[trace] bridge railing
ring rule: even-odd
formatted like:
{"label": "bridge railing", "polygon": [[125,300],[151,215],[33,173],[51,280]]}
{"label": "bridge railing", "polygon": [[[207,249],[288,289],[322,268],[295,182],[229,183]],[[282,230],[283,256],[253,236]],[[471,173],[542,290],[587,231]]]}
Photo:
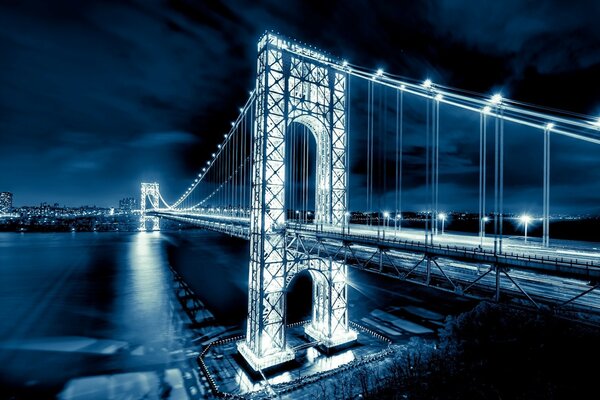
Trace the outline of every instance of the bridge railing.
{"label": "bridge railing", "polygon": [[488,250],[478,247],[467,247],[445,244],[426,244],[420,241],[408,240],[395,237],[390,238],[376,237],[370,235],[342,232],[336,232],[330,229],[332,227],[315,225],[313,229],[304,224],[288,223],[287,227],[293,231],[306,232],[328,238],[333,238],[341,240],[351,240],[355,241],[359,238],[363,243],[375,246],[379,246],[387,244],[393,247],[401,246],[406,249],[412,249],[424,253],[430,252],[439,255],[443,255],[454,256],[461,255],[465,258],[482,258],[490,262],[499,263],[516,260],[525,262],[546,264],[550,264],[559,267],[574,267],[593,270],[600,273],[600,261],[596,262],[589,260],[582,260],[575,258],[556,257],[522,253],[508,252],[496,253],[492,250]]}

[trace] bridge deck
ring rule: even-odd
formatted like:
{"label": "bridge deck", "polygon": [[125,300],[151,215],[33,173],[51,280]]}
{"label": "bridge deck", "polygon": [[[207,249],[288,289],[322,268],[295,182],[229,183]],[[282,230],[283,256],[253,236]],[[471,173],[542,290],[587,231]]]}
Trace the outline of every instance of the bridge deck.
{"label": "bridge deck", "polygon": [[[339,227],[289,222],[285,229],[291,240],[298,239],[304,241],[304,251],[319,257],[330,256],[338,260],[346,260],[348,265],[362,269],[468,295],[467,291],[476,297],[483,297],[472,293],[488,293],[500,290],[511,298],[526,298],[556,305],[568,304],[579,309],[600,311],[600,294],[594,290],[600,277],[600,250],[589,243],[570,241],[555,241],[551,247],[545,248],[536,243],[524,243],[522,238],[504,237],[503,254],[493,254],[493,237],[487,237],[481,240],[478,236],[454,233],[435,236],[433,245],[425,245],[424,230],[404,228],[400,231],[353,224],[343,230]],[[151,212],[154,215],[249,240],[249,219],[242,217],[223,217],[216,215],[182,214],[178,212]],[[503,279],[499,281],[491,271],[496,264],[504,268]],[[425,256],[435,261],[435,266],[425,268]]]}
{"label": "bridge deck", "polygon": [[[345,228],[323,225],[319,225],[289,222],[286,229],[288,233],[312,237],[321,240],[332,240],[348,242],[359,246],[384,248],[453,259],[460,261],[484,264],[497,264],[511,268],[545,272],[551,274],[589,280],[600,279],[600,251],[586,249],[580,242],[568,241],[560,241],[550,247],[543,247],[533,242],[526,244],[520,239],[504,237],[502,254],[493,254],[494,239],[488,236],[482,240],[477,236],[462,234],[447,234],[434,236],[434,244],[425,244],[424,230],[404,228],[400,231],[388,228],[352,224]],[[177,212],[160,211],[152,214],[247,239],[249,238],[249,218],[214,215],[183,214]]]}

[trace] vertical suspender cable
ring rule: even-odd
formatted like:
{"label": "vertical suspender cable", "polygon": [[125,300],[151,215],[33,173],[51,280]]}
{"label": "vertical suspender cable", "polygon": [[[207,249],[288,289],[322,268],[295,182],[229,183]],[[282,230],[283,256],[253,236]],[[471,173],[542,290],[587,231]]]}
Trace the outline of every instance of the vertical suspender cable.
{"label": "vertical suspender cable", "polygon": [[395,216],[398,220],[398,227],[401,231],[402,223],[402,195],[403,162],[403,122],[404,118],[403,114],[404,102],[404,92],[405,91],[401,90],[400,97],[400,130],[399,137],[398,168],[399,169],[398,176],[398,188],[399,192],[398,199],[398,208],[397,215]]}
{"label": "vertical suspender cable", "polygon": [[[346,149],[345,158],[345,199],[346,209],[344,210],[345,214],[350,212],[350,197],[348,193],[350,189],[350,173],[351,169],[350,162],[350,147],[351,117],[351,84],[352,76],[349,74],[347,74],[347,95],[345,100],[346,104],[346,111],[347,109],[346,118],[345,129],[346,131],[344,143]],[[343,215],[344,218],[349,226],[350,220],[350,215]]]}
{"label": "vertical suspender cable", "polygon": [[430,196],[430,181],[429,177],[430,169],[430,116],[431,100],[431,96],[426,98],[426,104],[427,108],[426,115],[426,145],[425,149],[426,157],[426,197],[428,204],[425,217],[425,244],[427,245],[429,241],[429,214],[431,213]]}
{"label": "vertical suspender cable", "polygon": [[[367,169],[366,184],[367,188],[366,193],[366,208],[368,213],[370,213],[370,150],[370,142],[371,120],[371,96],[372,82],[369,80],[367,84],[368,93],[367,94],[367,145],[366,149],[367,157]],[[370,217],[367,213],[367,222],[370,226]]]}
{"label": "vertical suspender cable", "polygon": [[399,211],[399,181],[400,177],[399,172],[399,116],[399,102],[400,92],[398,89],[396,92],[396,108],[395,131],[395,204],[394,221],[394,231],[396,231]]}
{"label": "vertical suspender cable", "polygon": [[499,136],[498,119],[497,115],[495,119],[494,146],[495,155],[494,160],[494,254],[498,254],[499,219],[498,211],[499,209]]}
{"label": "vertical suspender cable", "polygon": [[[380,196],[380,203],[384,202],[383,203],[384,207],[386,205],[385,198],[387,191],[387,132],[387,88],[382,86],[383,98],[383,126],[384,124],[383,133],[383,141],[382,150],[383,155],[382,159],[383,167],[383,187],[382,196]],[[386,219],[384,216],[384,227],[385,229]],[[379,209],[380,213],[382,210],[381,203]]]}
{"label": "vertical suspender cable", "polygon": [[[303,171],[304,176],[303,189],[304,200],[303,205],[303,211],[304,215],[307,216],[308,208],[308,180],[309,156],[308,139],[308,135],[307,128],[308,127],[304,126],[303,133],[304,160]],[[309,219],[305,216],[306,221]],[[322,219],[325,216],[321,215]]]}
{"label": "vertical suspender cable", "polygon": [[499,122],[500,128],[500,146],[499,153],[500,151],[499,160],[499,175],[499,215],[499,253],[503,252],[502,246],[503,240],[503,222],[504,200],[503,196],[504,192],[504,120],[503,116],[504,112],[504,108],[500,105],[500,118]]}
{"label": "vertical suspender cable", "polygon": [[437,235],[438,231],[438,224],[439,226],[438,216],[440,215],[439,210],[439,151],[440,129],[440,115],[439,111],[440,107],[440,102],[436,100],[436,126],[435,159],[435,210],[436,232]]}

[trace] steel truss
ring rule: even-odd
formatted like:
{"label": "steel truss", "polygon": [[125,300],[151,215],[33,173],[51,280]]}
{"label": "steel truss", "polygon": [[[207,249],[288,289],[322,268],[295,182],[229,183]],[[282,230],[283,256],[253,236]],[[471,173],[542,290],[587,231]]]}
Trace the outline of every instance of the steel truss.
{"label": "steel truss", "polygon": [[[369,272],[375,273],[467,297],[479,300],[490,300],[501,303],[502,298],[511,299],[520,299],[537,309],[550,310],[560,313],[575,301],[599,288],[600,284],[596,284],[567,300],[562,302],[555,299],[531,295],[512,275],[510,267],[501,263],[478,264],[477,277],[471,280],[462,278],[451,278],[444,269],[444,265],[437,261],[446,259],[435,254],[426,252],[419,254],[412,254],[392,249],[383,245],[369,247],[353,242],[350,237],[345,239],[333,239],[309,232],[296,231],[293,235],[295,242],[300,243],[298,252],[304,252],[306,258],[315,257],[326,259]],[[415,260],[409,265],[401,261],[409,257]],[[484,278],[491,275],[494,282],[483,283]],[[479,272],[480,266],[485,268],[483,272]]]}
{"label": "steel truss", "polygon": [[308,334],[328,346],[355,339],[357,335],[348,328],[346,294],[346,269],[329,260],[304,260],[300,262],[287,258],[295,256],[288,249],[285,231],[286,219],[285,190],[285,143],[287,127],[294,122],[303,124],[313,133],[317,146],[316,199],[316,222],[342,226],[347,208],[346,165],[346,74],[338,71],[328,64],[332,61],[309,49],[267,33],[258,42],[255,119],[254,123],[250,235],[250,255],[247,336],[238,346],[239,351],[253,369],[260,370],[294,359],[294,352],[286,345],[285,330],[285,293],[291,279],[301,270],[308,269],[315,282],[313,321],[307,328]]}
{"label": "steel truss", "polygon": [[141,183],[140,219],[140,224],[139,231],[146,231],[146,221],[152,221],[152,231],[156,231],[160,230],[160,218],[157,216],[148,216],[146,210],[147,200],[149,201],[152,209],[159,209],[160,205],[160,193],[159,184],[155,182],[151,183]]}

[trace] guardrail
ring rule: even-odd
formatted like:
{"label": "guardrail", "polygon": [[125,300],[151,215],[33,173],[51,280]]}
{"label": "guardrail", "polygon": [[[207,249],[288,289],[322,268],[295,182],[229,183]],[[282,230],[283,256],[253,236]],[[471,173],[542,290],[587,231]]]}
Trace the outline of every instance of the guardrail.
{"label": "guardrail", "polygon": [[[584,260],[574,257],[554,257],[550,255],[541,255],[529,253],[508,252],[496,253],[492,250],[478,247],[469,247],[446,244],[426,244],[421,241],[409,240],[396,237],[385,237],[344,232],[337,232],[319,225],[311,225],[287,222],[284,229],[293,233],[301,233],[314,235],[317,239],[331,239],[345,241],[351,241],[355,244],[373,247],[383,247],[441,257],[514,267],[521,267],[534,270],[553,268],[557,273],[570,274],[575,277],[600,278],[600,255],[598,261]],[[198,214],[181,215],[174,212],[162,211],[153,213],[159,216],[195,225],[218,232],[245,239],[249,239],[250,234],[249,219],[244,217],[230,217],[226,216]]]}
{"label": "guardrail", "polygon": [[439,244],[428,244],[418,241],[395,238],[378,238],[368,235],[340,233],[325,229],[321,230],[308,228],[304,225],[296,224],[288,224],[288,230],[294,233],[307,233],[319,239],[333,239],[341,241],[351,241],[355,244],[376,247],[383,247],[451,258],[460,258],[468,260],[480,261],[485,263],[498,264],[509,266],[522,266],[515,265],[515,261],[551,266],[559,268],[578,268],[585,272],[585,276],[600,276],[600,262],[595,262],[573,258],[544,256],[532,254],[510,252],[496,253],[492,251],[475,247],[473,248]]}

